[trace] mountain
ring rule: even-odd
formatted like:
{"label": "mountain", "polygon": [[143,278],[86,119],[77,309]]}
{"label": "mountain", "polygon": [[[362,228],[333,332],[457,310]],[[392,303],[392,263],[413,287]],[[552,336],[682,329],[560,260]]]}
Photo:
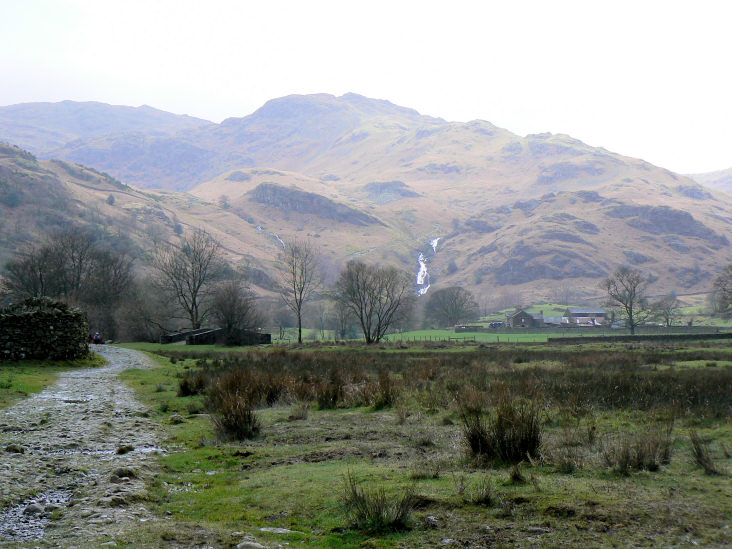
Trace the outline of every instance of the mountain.
{"label": "mountain", "polygon": [[700,174],[689,175],[690,178],[705,186],[725,192],[732,195],[732,168],[729,169]]}
{"label": "mountain", "polygon": [[53,151],[70,143],[92,139],[112,134],[142,133],[157,137],[173,134],[188,129],[200,127],[212,124],[211,122],[185,115],[176,115],[147,106],[135,107],[117,106],[96,102],[85,102],[64,101],[56,103],[29,103],[0,107],[0,139],[6,142],[16,144],[42,157],[54,157]]}
{"label": "mountain", "polygon": [[[592,147],[570,136],[545,133],[522,137],[484,121],[457,123],[427,116],[410,109],[353,94],[338,97],[320,94],[273,99],[248,117],[227,119],[220,124],[204,123],[158,135],[150,128],[78,139],[53,151],[65,160],[90,165],[140,187],[164,187],[188,192],[155,192],[179,214],[223,237],[227,247],[253,260],[263,272],[271,271],[282,240],[295,236],[309,237],[320,244],[331,275],[349,258],[391,263],[414,272],[427,269],[418,286],[425,292],[428,285],[463,285],[484,299],[503,294],[533,299],[550,298],[570,287],[578,297],[599,298],[598,281],[623,263],[639,267],[653,279],[652,293],[706,293],[714,276],[729,262],[732,197],[647,162]],[[179,207],[184,204],[197,204],[198,219]]]}

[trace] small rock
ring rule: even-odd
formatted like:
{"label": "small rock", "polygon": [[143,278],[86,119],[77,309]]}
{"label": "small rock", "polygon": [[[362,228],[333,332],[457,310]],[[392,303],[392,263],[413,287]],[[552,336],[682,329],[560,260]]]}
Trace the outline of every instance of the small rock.
{"label": "small rock", "polygon": [[294,533],[303,534],[303,532],[301,532],[290,530],[285,528],[271,527],[261,527],[259,531],[278,534],[287,534]]}
{"label": "small rock", "polygon": [[169,421],[171,424],[176,425],[185,422],[185,420],[181,415],[177,414],[174,414],[170,416]]}
{"label": "small rock", "polygon": [[266,549],[266,546],[263,545],[257,542],[249,541],[244,541],[236,545],[237,549]]}
{"label": "small rock", "polygon": [[122,455],[130,452],[134,450],[134,446],[128,445],[122,445],[117,448],[116,452],[118,455]]}
{"label": "small rock", "polygon": [[100,546],[105,547],[116,547],[117,545],[115,541],[110,541],[100,544]]}
{"label": "small rock", "polygon": [[528,533],[539,534],[545,534],[550,532],[550,530],[546,528],[535,526],[530,526],[525,529]]}
{"label": "small rock", "polygon": [[33,515],[42,514],[44,511],[44,507],[38,504],[34,503],[33,504],[29,504],[23,511],[24,516],[25,515]]}
{"label": "small rock", "polygon": [[134,468],[122,467],[115,470],[112,474],[112,476],[116,476],[121,479],[125,477],[130,478],[137,478],[137,472]]}
{"label": "small rock", "polygon": [[430,515],[426,517],[425,517],[424,521],[427,526],[430,527],[434,528],[438,527],[438,525],[439,521],[438,521],[437,517],[433,516],[434,515]]}
{"label": "small rock", "polygon": [[441,543],[445,545],[449,545],[457,543],[457,541],[451,538],[445,538],[441,540]]}

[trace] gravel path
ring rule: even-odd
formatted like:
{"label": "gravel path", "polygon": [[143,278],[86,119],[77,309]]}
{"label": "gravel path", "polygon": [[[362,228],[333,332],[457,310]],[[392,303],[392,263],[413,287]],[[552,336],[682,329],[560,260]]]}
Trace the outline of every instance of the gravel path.
{"label": "gravel path", "polygon": [[160,434],[157,424],[147,417],[146,407],[136,400],[132,391],[116,378],[126,368],[149,368],[153,365],[145,355],[131,350],[101,345],[91,347],[109,361],[103,368],[77,370],[61,374],[56,384],[0,413],[0,518],[0,547],[23,545],[55,547],[99,546],[114,538],[127,537],[144,522],[156,520],[146,508],[145,482],[155,473],[154,454],[162,451],[159,447]]}

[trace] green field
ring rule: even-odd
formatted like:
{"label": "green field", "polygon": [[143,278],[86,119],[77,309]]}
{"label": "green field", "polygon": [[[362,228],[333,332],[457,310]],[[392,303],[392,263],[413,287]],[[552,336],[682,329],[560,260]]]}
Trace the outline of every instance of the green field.
{"label": "green field", "polygon": [[[152,506],[165,521],[145,527],[167,544],[233,546],[247,538],[266,546],[349,547],[417,547],[450,545],[452,539],[459,546],[614,546],[729,545],[732,538],[726,527],[732,514],[732,489],[730,483],[732,349],[725,342],[699,342],[687,347],[679,344],[497,345],[486,347],[455,345],[431,350],[416,343],[393,354],[389,345],[356,348],[240,350],[232,360],[198,347],[198,358],[182,358],[173,346],[165,346],[157,369],[127,371],[123,375],[165,427],[171,452],[159,458],[163,474],[149,487]],[[541,449],[516,468],[499,460],[482,460],[467,451],[463,418],[466,409],[476,410],[488,422],[505,398],[537,405],[542,433]],[[261,428],[253,440],[230,440],[211,422],[224,412],[207,406],[207,395],[218,382],[230,386],[240,375],[239,396],[256,386],[262,395],[253,409]],[[348,477],[360,488],[394,503],[410,489],[415,496],[407,523],[397,528],[357,525],[344,503]],[[656,466],[623,468],[617,457],[624,448],[666,443],[667,459],[655,451]],[[693,460],[690,431],[700,434],[718,474],[708,474]],[[181,397],[181,388],[197,380],[203,384],[199,393]],[[278,533],[260,528],[285,528],[293,532]]]}

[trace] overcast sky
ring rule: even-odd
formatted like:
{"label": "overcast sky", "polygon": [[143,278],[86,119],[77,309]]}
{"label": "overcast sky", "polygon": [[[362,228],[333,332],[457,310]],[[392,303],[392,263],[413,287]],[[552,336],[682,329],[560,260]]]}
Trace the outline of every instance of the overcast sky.
{"label": "overcast sky", "polygon": [[732,1],[559,0],[513,1],[321,1],[45,0],[0,0],[0,105],[34,101],[89,100],[136,106],[146,104],[168,111],[193,115],[218,122],[227,117],[248,115],[269,99],[295,93],[330,93],[338,95],[351,91],[416,109],[422,113],[457,121],[484,119],[519,134],[545,132],[566,133],[595,146],[638,157],[681,173],[705,172],[732,167]]}

